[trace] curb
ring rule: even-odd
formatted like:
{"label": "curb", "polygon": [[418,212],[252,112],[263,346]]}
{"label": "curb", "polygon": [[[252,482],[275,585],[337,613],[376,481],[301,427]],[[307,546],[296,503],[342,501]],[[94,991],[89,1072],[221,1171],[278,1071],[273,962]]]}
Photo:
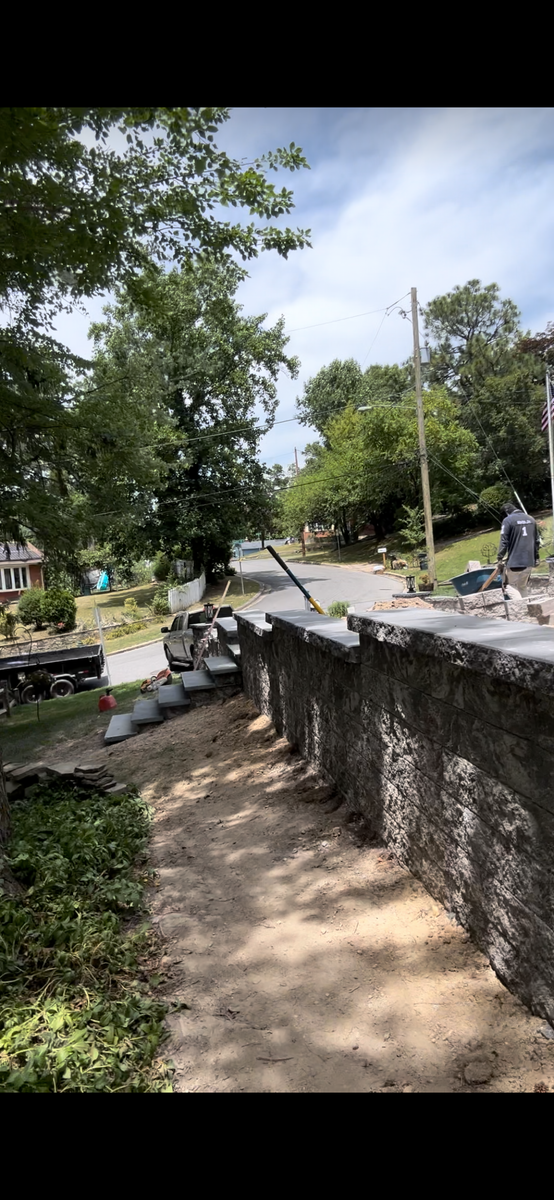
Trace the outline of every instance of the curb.
{"label": "curb", "polygon": [[141,649],[144,647],[154,644],[161,639],[157,638],[144,642],[138,644],[138,645],[113,651],[107,652],[105,657],[111,657],[119,654],[131,652],[131,651]]}
{"label": "curb", "polygon": [[234,608],[234,611],[243,611],[248,608],[252,605],[256,603],[269,589],[264,586],[259,580],[255,580],[255,582],[259,582],[261,590],[244,605],[239,609]]}
{"label": "curb", "polygon": [[[156,643],[162,640],[161,638],[157,638],[144,642],[140,643],[136,646],[108,652],[105,657],[111,657],[119,654],[126,653],[143,648]],[[261,585],[261,590],[244,605],[239,608],[235,608],[234,611],[241,611],[244,609],[257,602],[266,591],[263,585]],[[256,580],[254,581],[260,583],[260,581]]]}

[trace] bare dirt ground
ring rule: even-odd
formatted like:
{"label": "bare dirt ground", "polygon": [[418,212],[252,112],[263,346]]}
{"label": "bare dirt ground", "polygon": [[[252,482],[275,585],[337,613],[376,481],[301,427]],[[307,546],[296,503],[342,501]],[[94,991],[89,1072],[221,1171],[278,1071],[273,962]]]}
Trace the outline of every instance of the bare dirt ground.
{"label": "bare dirt ground", "polygon": [[100,750],[97,735],[63,744],[63,757],[108,764],[118,780],[136,783],[156,811],[151,858],[159,873],[152,901],[152,915],[164,938],[158,994],[191,1006],[169,1017],[176,1092],[542,1092],[554,1089],[554,1042],[538,1031],[549,1029],[504,989],[480,952],[419,883],[340,806],[309,768],[241,694],[229,700],[192,711],[144,732],[132,741]]}

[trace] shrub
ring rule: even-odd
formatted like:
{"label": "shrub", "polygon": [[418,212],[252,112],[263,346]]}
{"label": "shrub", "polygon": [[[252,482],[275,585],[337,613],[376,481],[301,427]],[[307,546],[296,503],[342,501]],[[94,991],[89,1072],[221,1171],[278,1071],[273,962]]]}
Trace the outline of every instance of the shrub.
{"label": "shrub", "polygon": [[171,563],[167,555],[160,551],[155,556],[152,573],[158,582],[166,581],[170,576],[172,569]]}
{"label": "shrub", "polygon": [[14,639],[17,623],[17,615],[5,604],[0,604],[0,634],[8,640]]}
{"label": "shrub", "polygon": [[484,489],[480,494],[479,501],[479,506],[480,510],[490,516],[490,509],[499,511],[503,504],[513,499],[508,484],[498,483]]}
{"label": "shrub", "polygon": [[54,588],[43,593],[42,611],[44,618],[50,626],[54,626],[62,631],[70,631],[75,628],[77,611],[75,599],[70,591],[62,588]]}
{"label": "shrub", "polygon": [[2,996],[0,1031],[0,1093],[138,1093],[171,1091],[170,1069],[158,1061],[167,1006],[147,996],[139,978],[158,949],[155,935],[136,922],[144,903],[144,889],[150,874],[145,859],[151,814],[138,796],[100,794],[41,785],[32,800],[16,802],[12,807],[12,834],[8,849],[13,874],[28,890],[25,897],[14,899],[0,892],[0,976]]}
{"label": "shrub", "polygon": [[105,640],[111,640],[116,639],[146,628],[145,622],[139,620],[134,622],[125,624],[108,631],[105,635]]}
{"label": "shrub", "polygon": [[424,529],[423,511],[419,506],[413,507],[404,504],[402,507],[406,515],[399,526],[398,531],[403,543],[410,549],[415,550],[422,545],[425,536]]}
{"label": "shrub", "polygon": [[128,597],[124,603],[124,608],[127,610],[127,614],[134,617],[138,617],[139,610],[136,598],[132,597]]}
{"label": "shrub", "polygon": [[169,610],[168,593],[168,588],[166,584],[157,589],[154,595],[151,606],[152,614],[156,616],[163,616],[167,614]]}
{"label": "shrub", "polygon": [[350,605],[348,601],[334,601],[328,607],[327,614],[333,617],[339,617],[341,618],[347,616]]}
{"label": "shrub", "polygon": [[24,592],[20,598],[17,610],[17,616],[20,622],[26,626],[34,625],[35,630],[41,630],[45,628],[47,622],[44,610],[44,601],[45,593],[37,584],[30,589]]}

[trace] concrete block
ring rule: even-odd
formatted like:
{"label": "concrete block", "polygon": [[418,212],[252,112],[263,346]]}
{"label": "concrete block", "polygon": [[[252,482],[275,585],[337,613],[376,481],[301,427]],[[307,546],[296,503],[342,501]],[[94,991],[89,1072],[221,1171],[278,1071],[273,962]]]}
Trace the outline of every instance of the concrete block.
{"label": "concrete block", "polygon": [[186,693],[192,693],[203,690],[215,688],[215,683],[210,677],[207,671],[203,670],[192,670],[194,671],[183,672],[181,676],[184,689]]}
{"label": "concrete block", "polygon": [[131,714],[116,714],[111,719],[105,737],[105,744],[114,744],[125,740],[137,734],[137,727],[131,717]]}
{"label": "concrete block", "polygon": [[160,709],[164,709],[168,707],[189,707],[190,701],[186,694],[182,683],[167,685],[159,689],[157,701]]}
{"label": "concrete block", "polygon": [[144,699],[136,702],[133,710],[132,719],[133,723],[137,725],[148,724],[157,724],[163,722],[164,718],[163,711],[161,710],[157,699]]}
{"label": "concrete block", "polygon": [[221,676],[236,674],[239,669],[234,659],[228,656],[212,656],[204,658],[204,664],[207,671],[215,678]]}

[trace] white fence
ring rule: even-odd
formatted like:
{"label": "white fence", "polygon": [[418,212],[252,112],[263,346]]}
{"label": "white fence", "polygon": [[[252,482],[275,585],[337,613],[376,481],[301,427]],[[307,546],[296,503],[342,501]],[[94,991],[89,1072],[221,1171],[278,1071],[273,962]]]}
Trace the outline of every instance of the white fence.
{"label": "white fence", "polygon": [[201,576],[178,588],[170,589],[168,593],[169,609],[172,614],[189,607],[193,604],[199,602],[203,595],[206,588],[206,581],[205,574],[203,571]]}

